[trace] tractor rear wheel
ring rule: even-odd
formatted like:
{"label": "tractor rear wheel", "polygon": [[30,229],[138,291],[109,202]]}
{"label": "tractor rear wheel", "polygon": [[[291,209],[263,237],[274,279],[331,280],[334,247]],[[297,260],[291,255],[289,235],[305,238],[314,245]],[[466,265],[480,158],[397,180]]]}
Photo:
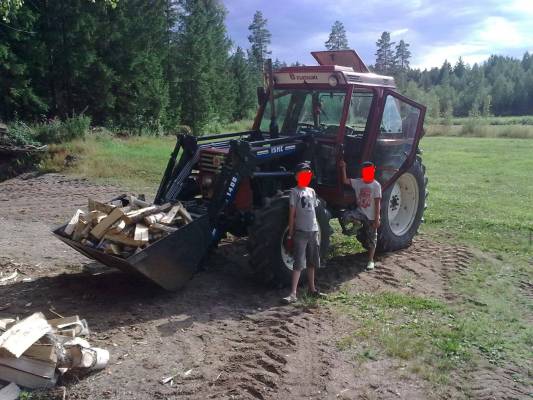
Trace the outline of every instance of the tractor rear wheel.
{"label": "tractor rear wheel", "polygon": [[[427,179],[425,176],[425,168],[420,157],[417,156],[416,160],[411,167],[405,173],[400,176],[394,184],[383,193],[381,205],[381,225],[378,231],[377,251],[382,252],[395,251],[409,246],[419,227],[422,221],[427,193]],[[360,230],[357,235],[364,247],[368,249],[368,247],[364,230]]]}
{"label": "tractor rear wheel", "polygon": [[[248,244],[250,256],[250,266],[255,278],[262,283],[271,284],[280,287],[290,285],[293,266],[293,258],[285,249],[284,245],[288,231],[289,199],[288,194],[275,199],[268,205],[257,211],[254,222],[250,228]],[[316,209],[316,214],[319,227],[320,255],[323,260],[328,253],[332,231],[329,223],[331,216],[325,206],[325,202],[320,200],[319,205]],[[305,279],[306,274],[302,274],[301,280]]]}

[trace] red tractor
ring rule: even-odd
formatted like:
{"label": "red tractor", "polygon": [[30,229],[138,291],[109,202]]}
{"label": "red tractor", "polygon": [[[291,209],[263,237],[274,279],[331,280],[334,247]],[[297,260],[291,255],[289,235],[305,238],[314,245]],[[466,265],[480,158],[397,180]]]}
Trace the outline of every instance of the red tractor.
{"label": "red tractor", "polygon": [[[198,137],[179,135],[155,199],[156,204],[181,201],[194,218],[193,222],[127,259],[118,261],[110,256],[74,243],[68,243],[85,254],[108,265],[140,273],[169,290],[183,285],[196,269],[209,250],[215,247],[227,232],[239,237],[248,236],[251,267],[257,278],[269,283],[286,284],[290,279],[293,260],[283,246],[288,226],[288,189],[295,185],[293,170],[296,163],[310,160],[314,173],[312,185],[321,200],[317,212],[322,257],[328,253],[331,232],[330,219],[338,217],[356,202],[353,189],[342,185],[339,161],[346,160],[348,177],[358,177],[361,163],[370,159],[376,166],[376,179],[382,184],[383,194],[377,252],[392,251],[409,246],[420,225],[425,206],[427,180],[418,145],[423,132],[425,107],[397,93],[393,77],[372,74],[353,50],[312,52],[319,66],[287,67],[267,74],[267,89],[258,88],[259,108],[251,131]],[[364,232],[360,230],[357,238],[365,245]]]}

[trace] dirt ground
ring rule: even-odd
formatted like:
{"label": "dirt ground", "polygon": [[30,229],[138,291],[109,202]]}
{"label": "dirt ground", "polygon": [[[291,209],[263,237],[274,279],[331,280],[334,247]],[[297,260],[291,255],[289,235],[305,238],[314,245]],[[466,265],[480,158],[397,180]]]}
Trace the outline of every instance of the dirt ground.
{"label": "dirt ground", "polygon": [[[243,241],[224,243],[208,261],[206,270],[198,272],[184,290],[170,293],[126,275],[92,263],[53,237],[49,230],[67,219],[77,207],[85,206],[88,195],[105,200],[122,193],[120,189],[54,174],[13,179],[0,184],[0,270],[4,275],[18,269],[19,275],[15,281],[0,287],[0,317],[25,316],[38,310],[51,317],[50,308],[63,315],[77,314],[86,319],[92,331],[90,342],[111,352],[110,364],[105,370],[82,377],[70,377],[61,383],[66,386],[67,399],[376,399],[424,399],[437,397],[422,379],[402,373],[400,363],[391,358],[357,364],[335,347],[335,342],[352,328],[354,322],[320,308],[307,308],[279,305],[279,299],[285,292],[255,285],[244,272],[247,260]],[[317,276],[326,292],[346,283],[360,291],[396,290],[454,301],[447,285],[448,273],[466,267],[473,254],[466,248],[436,243],[420,235],[409,249],[379,258],[376,271],[364,272],[364,254],[332,258]],[[528,398],[527,391],[511,379],[512,371],[487,368],[482,371],[466,371],[444,397],[454,398],[462,385],[468,385],[473,397],[481,399]],[[162,385],[161,379],[174,375],[173,383]]]}

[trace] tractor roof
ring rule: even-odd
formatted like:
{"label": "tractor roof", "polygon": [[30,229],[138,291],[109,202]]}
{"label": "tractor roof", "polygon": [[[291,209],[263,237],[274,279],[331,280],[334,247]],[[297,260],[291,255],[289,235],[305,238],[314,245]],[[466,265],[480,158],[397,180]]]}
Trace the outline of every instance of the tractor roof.
{"label": "tractor roof", "polygon": [[320,51],[311,53],[320,65],[318,66],[309,66],[287,67],[275,71],[274,75],[276,84],[280,85],[287,84],[328,84],[336,87],[335,83],[340,84],[354,84],[362,86],[373,86],[395,88],[394,77],[380,75],[369,72],[369,70],[362,60],[354,50],[338,50],[336,51]]}

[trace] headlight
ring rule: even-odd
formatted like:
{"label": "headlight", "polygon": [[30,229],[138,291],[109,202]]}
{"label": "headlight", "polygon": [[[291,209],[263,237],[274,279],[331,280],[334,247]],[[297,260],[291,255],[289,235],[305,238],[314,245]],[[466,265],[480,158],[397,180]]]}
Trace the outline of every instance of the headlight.
{"label": "headlight", "polygon": [[332,75],[328,78],[328,82],[330,86],[334,87],[338,85],[338,78],[334,75]]}

